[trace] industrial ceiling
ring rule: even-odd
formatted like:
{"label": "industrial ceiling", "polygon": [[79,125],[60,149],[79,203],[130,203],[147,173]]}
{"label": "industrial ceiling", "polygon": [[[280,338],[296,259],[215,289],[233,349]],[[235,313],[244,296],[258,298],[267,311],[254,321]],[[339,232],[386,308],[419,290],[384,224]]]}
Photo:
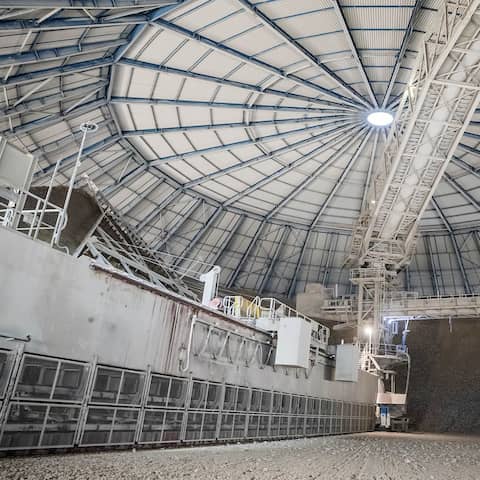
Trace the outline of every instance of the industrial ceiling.
{"label": "industrial ceiling", "polygon": [[[83,186],[86,174],[154,250],[166,252],[165,258],[183,269],[198,269],[198,262],[221,264],[223,285],[289,297],[303,290],[306,282],[320,282],[349,291],[347,257],[352,230],[366,197],[366,187],[381,158],[387,130],[373,127],[365,119],[372,110],[384,109],[393,113],[406,88],[422,36],[443,1],[323,0],[197,0],[193,1],[105,0],[0,0],[1,135],[39,157],[35,183],[46,184],[58,159],[62,159],[58,181],[67,183],[81,139],[80,124],[88,120],[98,123],[99,131],[88,137],[78,183]],[[480,292],[480,189],[480,116],[475,114],[421,223],[421,235],[413,262],[400,279],[399,287],[426,295]]]}

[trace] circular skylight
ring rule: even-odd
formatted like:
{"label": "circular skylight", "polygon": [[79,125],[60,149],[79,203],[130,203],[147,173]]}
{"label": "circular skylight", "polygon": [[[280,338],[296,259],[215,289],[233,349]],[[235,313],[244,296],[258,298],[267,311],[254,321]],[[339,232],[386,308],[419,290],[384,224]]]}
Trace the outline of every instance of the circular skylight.
{"label": "circular skylight", "polygon": [[384,111],[375,111],[370,113],[367,117],[367,121],[372,125],[378,127],[383,127],[388,126],[392,123],[393,119],[393,115],[388,112]]}

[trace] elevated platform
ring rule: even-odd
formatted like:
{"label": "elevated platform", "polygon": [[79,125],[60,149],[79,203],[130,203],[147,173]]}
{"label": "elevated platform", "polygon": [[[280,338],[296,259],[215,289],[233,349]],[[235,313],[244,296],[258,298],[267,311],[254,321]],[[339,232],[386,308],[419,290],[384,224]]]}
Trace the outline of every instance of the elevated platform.
{"label": "elevated platform", "polygon": [[[480,295],[458,295],[436,296],[420,297],[414,293],[409,292],[408,294],[400,295],[386,299],[383,311],[383,315],[392,319],[401,317],[420,318],[472,318],[480,316]],[[307,312],[311,315],[317,318],[334,322],[351,324],[355,323],[357,316],[356,304],[357,305],[356,297],[352,296],[350,297],[343,297],[324,300],[320,309],[315,312]]]}

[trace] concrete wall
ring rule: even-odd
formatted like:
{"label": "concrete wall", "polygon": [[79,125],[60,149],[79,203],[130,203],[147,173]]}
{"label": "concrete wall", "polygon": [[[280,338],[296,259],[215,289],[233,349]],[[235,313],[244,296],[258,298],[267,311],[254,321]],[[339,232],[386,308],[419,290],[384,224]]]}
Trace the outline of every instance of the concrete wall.
{"label": "concrete wall", "polygon": [[0,295],[1,314],[0,333],[22,337],[29,333],[33,340],[25,347],[28,352],[88,361],[97,355],[97,362],[127,368],[145,370],[149,365],[154,372],[190,375],[220,382],[230,382],[257,388],[279,389],[286,392],[374,404],[376,389],[376,378],[362,371],[358,383],[329,381],[327,365],[316,365],[307,377],[303,370],[280,368],[255,364],[249,366],[227,362],[200,355],[191,361],[189,371],[182,373],[180,368],[185,359],[191,318],[195,312],[203,319],[222,328],[233,330],[254,340],[268,341],[267,335],[208,312],[191,303],[178,301],[171,297],[154,293],[90,268],[88,258],[75,259],[17,233],[2,229],[0,233],[0,275],[3,280]]}
{"label": "concrete wall", "polygon": [[480,322],[477,318],[476,319],[452,320],[450,325],[448,320],[426,320],[411,322],[408,343],[412,361],[411,378],[408,399],[408,412],[419,430],[431,432],[452,432],[480,434]]}

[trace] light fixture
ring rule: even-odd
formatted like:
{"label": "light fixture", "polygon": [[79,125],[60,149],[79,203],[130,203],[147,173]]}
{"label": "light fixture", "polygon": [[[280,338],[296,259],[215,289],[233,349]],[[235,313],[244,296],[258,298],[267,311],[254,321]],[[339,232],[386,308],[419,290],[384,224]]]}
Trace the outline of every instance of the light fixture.
{"label": "light fixture", "polygon": [[365,335],[370,336],[373,334],[373,330],[371,326],[366,326],[365,325],[364,330]]}
{"label": "light fixture", "polygon": [[390,112],[380,110],[376,110],[371,112],[367,117],[367,121],[373,126],[380,127],[385,127],[390,125],[393,121],[393,116]]}

